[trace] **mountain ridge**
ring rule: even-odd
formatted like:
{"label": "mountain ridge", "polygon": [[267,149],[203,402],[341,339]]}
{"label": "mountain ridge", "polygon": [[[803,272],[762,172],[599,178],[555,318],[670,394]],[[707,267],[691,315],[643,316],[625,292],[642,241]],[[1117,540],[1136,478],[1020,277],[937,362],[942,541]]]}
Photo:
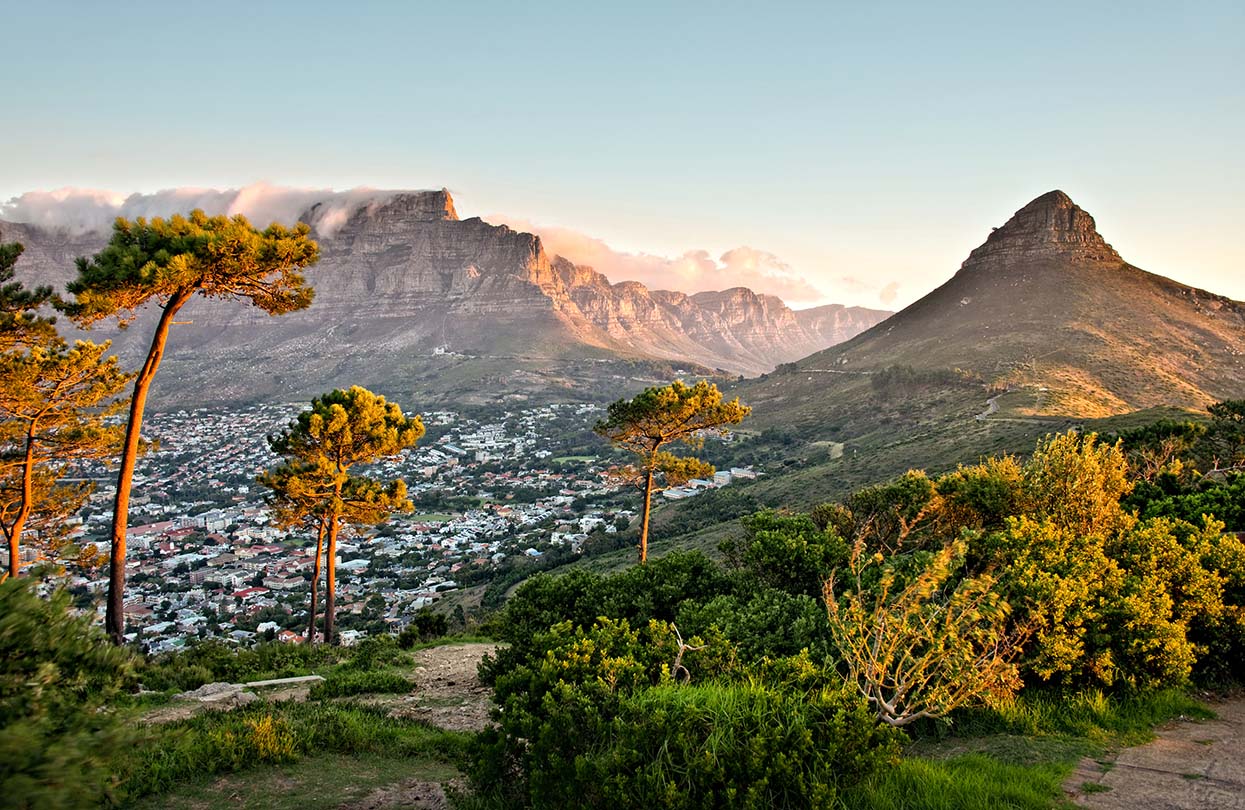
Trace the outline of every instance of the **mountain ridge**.
{"label": "mountain ridge", "polygon": [[[460,219],[448,190],[388,194],[351,207],[313,205],[302,213],[321,245],[321,261],[306,273],[318,295],[311,309],[275,318],[229,302],[194,300],[185,311],[191,323],[173,334],[171,385],[215,392],[232,401],[252,390],[253,360],[263,358],[272,374],[286,380],[280,387],[257,386],[266,396],[282,391],[298,395],[352,382],[401,388],[403,378],[419,377],[431,391],[434,373],[449,357],[489,361],[480,385],[506,385],[509,378],[498,369],[510,360],[539,367],[537,375],[556,387],[567,383],[558,370],[562,363],[670,363],[694,373],[759,374],[863,329],[890,313],[845,307],[837,318],[802,320],[780,300],[742,288],[694,295],[650,289],[636,282],[612,282],[593,269],[547,253],[538,236],[472,218]],[[18,278],[61,286],[73,276],[73,259],[99,250],[107,234],[78,233],[0,222],[0,239],[25,243],[27,251],[18,264]],[[123,359],[131,360],[142,352],[141,327],[122,332],[95,330],[112,339]],[[459,382],[466,384],[471,371],[460,367]],[[535,378],[524,389],[540,388]],[[169,384],[160,393],[171,400]]]}

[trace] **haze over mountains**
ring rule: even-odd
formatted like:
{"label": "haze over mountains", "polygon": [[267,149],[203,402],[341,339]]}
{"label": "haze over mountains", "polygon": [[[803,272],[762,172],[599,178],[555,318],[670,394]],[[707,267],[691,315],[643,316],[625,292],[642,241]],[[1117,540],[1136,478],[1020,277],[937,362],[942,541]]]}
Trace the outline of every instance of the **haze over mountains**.
{"label": "haze over mountains", "polygon": [[767,398],[793,401],[834,395],[825,388],[826,376],[866,374],[901,365],[922,370],[963,370],[978,375],[991,385],[1029,394],[1017,410],[1019,414],[1094,417],[1165,405],[1198,409],[1217,400],[1241,396],[1245,389],[1245,304],[1131,266],[1098,234],[1093,217],[1061,191],[1052,191],[1028,203],[977,247],[949,281],[884,322],[850,340],[798,362],[803,376],[787,376],[787,384],[761,385],[754,391],[760,407]]}
{"label": "haze over mountains", "polygon": [[[602,273],[546,253],[539,237],[475,219],[460,220],[447,190],[395,194],[344,209],[338,204],[314,204],[299,218],[312,225],[322,250],[321,262],[307,273],[317,298],[309,310],[272,319],[242,306],[195,299],[173,337],[158,395],[165,403],[226,401],[276,395],[303,396],[353,382],[397,393],[434,391],[439,380],[446,393],[459,399],[597,385],[603,377],[620,382],[653,378],[678,371],[758,374],[848,338],[888,316],[882,311],[832,305],[795,312],[778,299],[742,288],[688,295],[624,281],[613,285]],[[96,252],[108,238],[98,231],[80,232],[16,223],[0,223],[0,239],[23,242],[27,250],[18,264],[19,278],[61,286],[73,276],[73,258]],[[143,328],[109,335],[122,355],[131,359],[145,349]]]}

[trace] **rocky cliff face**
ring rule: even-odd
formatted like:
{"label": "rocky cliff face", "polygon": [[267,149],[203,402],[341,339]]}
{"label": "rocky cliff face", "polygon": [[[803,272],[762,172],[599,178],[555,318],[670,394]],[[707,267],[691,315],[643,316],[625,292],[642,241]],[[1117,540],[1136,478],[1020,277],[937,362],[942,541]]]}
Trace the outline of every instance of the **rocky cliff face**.
{"label": "rocky cliff face", "polygon": [[973,251],[963,265],[964,269],[995,266],[1021,260],[1028,261],[1045,257],[1068,261],[1083,261],[1103,263],[1121,263],[1122,259],[1097,231],[1093,217],[1078,206],[1063,191],[1055,190],[1038,197],[1018,211],[1000,228],[994,230],[984,243]]}
{"label": "rocky cliff face", "polygon": [[[842,316],[828,329],[822,321],[803,319],[777,299],[741,288],[693,295],[651,290],[635,282],[612,283],[594,270],[546,253],[539,237],[475,219],[460,220],[448,191],[393,194],[346,212],[314,206],[302,214],[321,246],[321,261],[306,274],[317,295],[311,309],[274,318],[232,302],[196,300],[188,305],[167,362],[177,367],[175,385],[229,392],[229,400],[271,388],[252,379],[267,374],[287,380],[276,389],[317,393],[330,386],[432,376],[450,358],[470,358],[497,368],[514,362],[554,369],[562,362],[661,360],[735,373],[761,373],[869,327],[888,313],[865,310]],[[0,222],[0,237],[28,245],[17,271],[22,278],[60,286],[74,275],[73,258],[98,251],[107,234],[73,235]],[[142,325],[111,336],[127,361],[142,354]]]}

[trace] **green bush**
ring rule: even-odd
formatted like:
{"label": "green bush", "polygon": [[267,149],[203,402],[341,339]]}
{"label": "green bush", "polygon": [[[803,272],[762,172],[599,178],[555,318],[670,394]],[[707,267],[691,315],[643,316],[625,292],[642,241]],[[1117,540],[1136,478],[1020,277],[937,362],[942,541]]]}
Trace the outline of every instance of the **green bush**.
{"label": "green bush", "polygon": [[820,595],[823,584],[834,570],[846,561],[848,554],[847,544],[831,527],[820,528],[809,515],[782,515],[772,511],[764,511],[742,519],[746,537],[742,541],[726,540],[721,545],[721,549],[733,566],[747,572],[762,585],[812,597]]}
{"label": "green bush", "polygon": [[492,768],[490,776],[507,779],[507,784],[478,785],[509,806],[611,808],[818,808],[832,806],[841,786],[853,784],[898,757],[898,734],[878,725],[862,702],[833,689],[804,693],[774,689],[757,683],[681,685],[670,683],[621,695],[610,713],[567,690],[544,705],[544,721],[532,726],[528,757],[514,768]]}
{"label": "green bush", "polygon": [[576,795],[590,796],[599,784],[600,807],[667,808],[823,808],[834,804],[840,786],[853,784],[898,758],[898,735],[877,725],[864,702],[829,689],[804,695],[750,683],[727,685],[662,686],[637,693],[624,701],[602,746],[586,759],[585,777],[561,792],[564,807]]}
{"label": "green bush", "polygon": [[627,695],[657,684],[685,680],[698,681],[738,671],[733,647],[718,635],[684,638],[686,647],[681,654],[678,631],[670,624],[654,620],[636,630],[627,621],[602,618],[587,629],[564,621],[537,635],[532,643],[536,652],[513,667],[497,673],[494,691],[496,727],[481,734],[475,744],[471,775],[478,789],[509,806],[543,794],[575,770],[577,759],[590,749],[619,711],[620,701]]}
{"label": "green bush", "polygon": [[678,613],[678,626],[686,633],[702,634],[716,628],[737,647],[741,659],[750,662],[766,657],[774,658],[798,654],[802,650],[808,650],[820,659],[831,654],[831,639],[824,606],[818,600],[803,594],[795,595],[783,590],[763,588],[748,596],[720,595],[704,603],[685,601]]}
{"label": "green bush", "polygon": [[407,693],[413,689],[412,682],[398,673],[386,671],[356,671],[341,669],[328,675],[324,681],[314,684],[309,693],[310,699],[316,699],[347,696],[369,693]]}
{"label": "green bush", "polygon": [[133,681],[134,661],[129,653],[112,645],[87,616],[74,615],[69,594],[60,590],[47,599],[38,596],[28,581],[11,579],[0,584],[0,803],[12,808],[71,808],[100,806],[116,787],[111,758],[126,747],[130,736],[109,705]]}
{"label": "green bush", "polygon": [[578,570],[560,576],[538,575],[523,584],[495,620],[492,628],[498,640],[508,643],[494,655],[486,658],[481,668],[481,678],[490,685],[498,674],[509,671],[543,652],[538,639],[554,625],[568,621],[572,627],[589,627],[600,616],[626,620],[634,626],[642,626],[651,620],[674,621],[684,603],[708,600],[734,589],[730,578],[708,557],[698,552],[675,552],[612,576],[605,576]]}
{"label": "green bush", "polygon": [[426,609],[418,612],[413,616],[409,625],[402,630],[397,639],[398,646],[402,649],[409,650],[417,643],[429,641],[446,635],[449,630],[449,622],[446,616]]}
{"label": "green bush", "polygon": [[347,657],[341,668],[365,672],[376,670],[389,666],[403,657],[396,638],[390,634],[365,637],[342,653]]}

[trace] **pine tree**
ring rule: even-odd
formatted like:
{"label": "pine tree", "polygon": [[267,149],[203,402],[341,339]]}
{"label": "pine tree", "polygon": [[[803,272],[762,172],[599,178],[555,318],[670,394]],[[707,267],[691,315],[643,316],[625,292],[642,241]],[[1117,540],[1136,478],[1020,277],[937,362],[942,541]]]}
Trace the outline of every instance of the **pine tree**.
{"label": "pine tree", "polygon": [[14,280],[16,263],[25,248],[19,243],[0,244],[0,351],[7,351],[26,346],[43,344],[56,338],[54,319],[41,315],[38,311],[45,305],[56,301],[51,287],[42,286],[31,289]]}
{"label": "pine tree", "polygon": [[92,259],[78,259],[78,277],[66,287],[75,299],[61,308],[82,327],[112,317],[125,327],[145,305],[155,300],[160,312],[145,362],[135,378],[118,476],[112,530],[106,622],[107,633],[118,644],[124,640],[124,601],[126,538],[131,483],[140,446],[141,424],[149,389],[165,352],[169,330],[178,312],[194,295],[245,301],[274,316],[308,307],[314,295],[300,272],[318,260],[318,248],[304,223],[290,230],[274,223],[261,233],[243,217],[209,217],[197,209],[188,217],[117,220],[110,243]]}
{"label": "pine tree", "polygon": [[259,476],[258,481],[273,490],[272,502],[279,521],[288,526],[301,522],[313,524],[319,532],[308,641],[314,641],[317,583],[319,579],[320,545],[324,547],[326,591],[324,618],[324,638],[335,644],[336,545],[342,527],[372,525],[383,522],[396,511],[409,511],[414,507],[406,496],[406,483],[400,479],[384,482],[351,473],[351,468],[395,455],[413,446],[426,432],[419,416],[406,418],[399,407],[362,387],[355,386],[346,391],[336,390],[317,398],[285,431],[268,439],[273,450],[287,460]]}
{"label": "pine tree", "polygon": [[72,348],[57,337],[50,345],[0,353],[0,530],[8,545],[10,561],[8,576],[20,575],[20,544],[32,518],[45,524],[70,516],[78,510],[91,490],[88,486],[62,484],[61,480],[76,461],[112,457],[121,443],[121,427],[105,420],[125,405],[114,398],[133,377],[121,371],[116,357],[104,356],[109,346],[78,341]]}
{"label": "pine tree", "polygon": [[677,379],[669,386],[648,388],[631,400],[621,399],[609,406],[607,418],[596,423],[594,431],[617,447],[630,451],[637,457],[637,462],[614,470],[615,476],[638,487],[644,493],[639,550],[641,564],[647,561],[652,493],[685,484],[693,478],[714,475],[714,466],[693,457],[675,455],[660,448],[677,441],[695,449],[703,446],[704,434],[709,431],[723,432],[726,426],[739,424],[752,410],[737,399],[723,403],[721,393],[714,384],[703,380],[690,387]]}

